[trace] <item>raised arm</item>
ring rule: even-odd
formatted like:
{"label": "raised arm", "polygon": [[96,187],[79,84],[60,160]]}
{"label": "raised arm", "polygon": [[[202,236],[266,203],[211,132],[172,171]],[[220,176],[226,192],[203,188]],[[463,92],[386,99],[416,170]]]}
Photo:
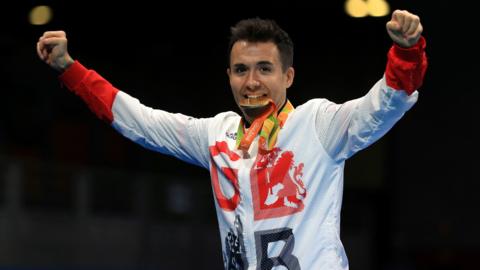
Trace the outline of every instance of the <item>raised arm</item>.
{"label": "raised arm", "polygon": [[37,53],[42,60],[54,69],[61,73],[59,78],[67,88],[82,98],[91,110],[101,119],[109,123],[124,136],[137,143],[149,149],[174,156],[184,161],[204,167],[208,167],[208,145],[207,141],[208,119],[197,119],[180,114],[173,114],[165,111],[152,109],[142,104],[136,99],[117,89],[109,82],[93,70],[88,69],[70,56],[67,49],[67,39],[64,31],[49,31],[44,33],[37,43]]}
{"label": "raised arm", "polygon": [[388,34],[394,42],[388,53],[388,58],[384,77],[377,82],[365,96],[342,104],[324,103],[318,108],[316,125],[319,138],[325,148],[332,158],[339,161],[344,160],[373,143],[384,135],[416,102],[418,98],[417,90],[422,84],[427,65],[427,60],[425,52],[425,39],[421,36],[423,29],[418,16],[407,11],[395,10],[392,15],[391,19],[386,25]]}

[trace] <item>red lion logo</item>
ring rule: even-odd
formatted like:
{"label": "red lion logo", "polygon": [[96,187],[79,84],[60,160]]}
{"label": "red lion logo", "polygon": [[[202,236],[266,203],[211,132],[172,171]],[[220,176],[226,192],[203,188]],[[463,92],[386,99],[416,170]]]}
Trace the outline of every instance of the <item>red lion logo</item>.
{"label": "red lion logo", "polygon": [[253,196],[255,215],[255,220],[284,216],[293,214],[302,211],[304,207],[303,201],[307,195],[307,191],[302,180],[304,163],[295,165],[293,152],[289,151],[281,152],[280,148],[274,148],[266,154],[258,156],[256,162],[251,171],[251,185]]}
{"label": "red lion logo", "polygon": [[[295,164],[293,151],[282,151],[278,148],[275,148],[266,153],[259,153],[250,172],[250,181],[254,210],[254,220],[286,216],[294,214],[303,210],[304,206],[303,202],[307,195],[307,191],[302,180],[304,163]],[[241,197],[238,176],[240,155],[229,149],[227,142],[221,141],[210,147],[211,159],[211,175],[214,194],[218,205],[225,211],[234,211],[240,202]],[[225,195],[224,191],[230,187],[234,194]]]}

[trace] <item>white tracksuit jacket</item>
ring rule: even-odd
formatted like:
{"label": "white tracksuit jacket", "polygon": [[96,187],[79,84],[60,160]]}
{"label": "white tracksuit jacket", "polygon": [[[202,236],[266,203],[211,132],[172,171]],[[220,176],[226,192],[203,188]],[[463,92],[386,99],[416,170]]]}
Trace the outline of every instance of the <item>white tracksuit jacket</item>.
{"label": "white tracksuit jacket", "polygon": [[419,46],[409,51],[395,46],[390,50],[386,73],[370,90],[365,96],[342,104],[335,104],[325,99],[313,99],[297,107],[289,115],[278,135],[278,139],[274,149],[266,155],[257,154],[258,136],[252,144],[247,155],[235,148],[237,132],[241,116],[233,112],[220,113],[214,117],[201,119],[154,109],[142,105],[138,100],[115,88],[98,74],[76,62],[61,76],[61,80],[73,91],[84,99],[93,111],[101,118],[108,120],[116,130],[129,139],[149,149],[174,156],[184,161],[209,169],[221,238],[225,269],[238,269],[343,270],[348,269],[348,261],[340,239],[340,214],[342,201],[344,164],[345,160],[382,137],[417,100],[419,93],[415,90],[421,83],[426,66],[423,37]]}

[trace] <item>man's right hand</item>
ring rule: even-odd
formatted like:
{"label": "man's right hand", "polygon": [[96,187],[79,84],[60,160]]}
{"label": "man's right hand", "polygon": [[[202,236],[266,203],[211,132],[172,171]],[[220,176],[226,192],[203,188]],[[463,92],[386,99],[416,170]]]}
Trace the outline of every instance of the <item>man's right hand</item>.
{"label": "man's right hand", "polygon": [[53,68],[59,72],[65,71],[74,61],[70,56],[67,49],[67,42],[66,33],[63,31],[47,31],[40,37],[37,43],[37,52],[41,60],[42,60]]}

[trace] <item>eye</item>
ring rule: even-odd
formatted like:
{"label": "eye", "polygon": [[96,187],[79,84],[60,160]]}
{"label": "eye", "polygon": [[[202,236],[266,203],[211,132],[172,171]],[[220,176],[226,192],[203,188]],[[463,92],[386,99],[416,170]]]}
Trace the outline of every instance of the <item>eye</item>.
{"label": "eye", "polygon": [[271,63],[267,62],[263,62],[258,65],[258,70],[262,73],[266,74],[267,73],[272,73],[273,71],[273,67]]}
{"label": "eye", "polygon": [[268,66],[262,66],[261,68],[260,66],[260,71],[266,73],[268,73],[272,71],[272,68]]}
{"label": "eye", "polygon": [[247,70],[246,66],[242,65],[235,65],[235,67],[233,69],[234,73],[237,74],[241,74],[246,72]]}

